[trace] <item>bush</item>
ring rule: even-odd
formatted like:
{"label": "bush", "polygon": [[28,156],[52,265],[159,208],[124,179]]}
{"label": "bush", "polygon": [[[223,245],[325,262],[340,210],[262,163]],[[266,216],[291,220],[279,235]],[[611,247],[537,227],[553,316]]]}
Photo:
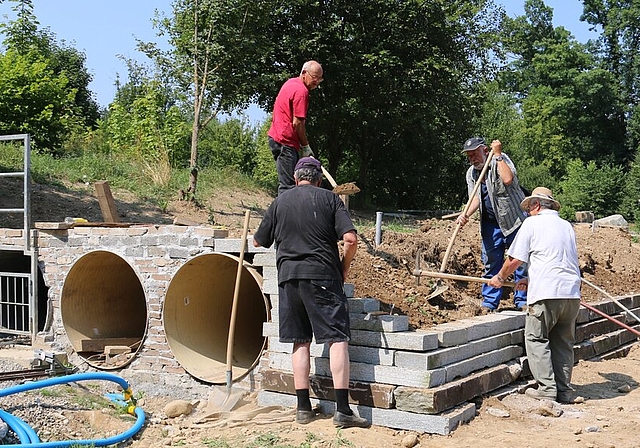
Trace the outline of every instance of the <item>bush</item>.
{"label": "bush", "polygon": [[640,152],[637,152],[634,161],[631,166],[631,168],[626,177],[624,196],[622,201],[621,212],[626,216],[628,221],[636,221],[640,220]]}
{"label": "bush", "polygon": [[592,211],[597,218],[610,215],[615,213],[619,213],[624,193],[625,178],[621,167],[606,164],[599,169],[592,160],[585,165],[580,160],[571,160],[567,166],[567,175],[560,183],[560,192],[557,196],[562,205],[560,212],[561,216],[566,219],[575,219],[575,211]]}

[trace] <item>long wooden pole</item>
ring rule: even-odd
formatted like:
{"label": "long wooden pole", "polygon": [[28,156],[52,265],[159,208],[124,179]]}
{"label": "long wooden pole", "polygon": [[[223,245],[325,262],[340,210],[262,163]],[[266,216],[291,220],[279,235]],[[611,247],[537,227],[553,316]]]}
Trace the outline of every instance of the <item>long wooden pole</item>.
{"label": "long wooden pole", "polygon": [[[476,194],[489,168],[494,153],[492,149],[488,154],[487,159],[470,195],[468,200],[462,213],[466,215],[471,205],[472,201]],[[450,238],[448,245],[440,267],[440,272],[444,272],[456,237],[461,227],[461,223],[457,223],[455,228]]]}
{"label": "long wooden pole", "polygon": [[235,334],[235,328],[236,324],[239,293],[240,289],[246,243],[248,231],[250,215],[250,210],[246,210],[242,236],[240,253],[234,291],[231,313],[228,336],[226,355],[226,364],[227,368],[226,375],[226,381],[227,391],[230,392],[232,383],[233,350]]}

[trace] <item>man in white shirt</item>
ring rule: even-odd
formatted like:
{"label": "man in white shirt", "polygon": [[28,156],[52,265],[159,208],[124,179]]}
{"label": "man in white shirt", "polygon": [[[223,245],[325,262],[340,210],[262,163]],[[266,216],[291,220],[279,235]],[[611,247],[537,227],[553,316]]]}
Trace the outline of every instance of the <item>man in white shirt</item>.
{"label": "man in white shirt", "polygon": [[508,256],[498,274],[490,279],[489,284],[495,287],[501,287],[504,281],[521,263],[527,263],[529,279],[518,282],[516,289],[527,289],[527,302],[528,308],[525,324],[525,346],[531,372],[538,385],[538,389],[527,389],[526,394],[534,398],[556,400],[560,402],[573,402],[570,383],[574,360],[575,324],[580,305],[580,289],[581,281],[575,233],[570,223],[560,217],[558,213],[560,205],[548,188],[538,187],[521,202],[521,208],[530,215],[522,225],[507,253]]}

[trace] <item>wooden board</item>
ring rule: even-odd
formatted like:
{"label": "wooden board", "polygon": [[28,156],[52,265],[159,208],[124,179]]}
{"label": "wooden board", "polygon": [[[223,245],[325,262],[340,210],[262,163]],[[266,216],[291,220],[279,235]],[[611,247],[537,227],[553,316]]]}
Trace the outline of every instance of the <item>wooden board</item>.
{"label": "wooden board", "polygon": [[73,227],[75,223],[57,222],[34,222],[34,228],[42,230],[65,230]]}
{"label": "wooden board", "polygon": [[106,346],[126,346],[135,349],[138,347],[141,342],[141,338],[104,338],[102,339],[84,339],[80,341],[81,345],[81,352],[97,352],[104,353]]}
{"label": "wooden board", "polygon": [[[395,386],[386,384],[370,383],[359,381],[351,381],[349,385],[349,399],[350,403],[380,408],[389,409],[394,407],[393,394]],[[262,378],[261,387],[265,390],[295,395],[295,389],[292,373],[280,371],[273,369],[266,369],[262,374]],[[311,375],[310,380],[310,396],[316,398],[335,401],[335,394],[333,384],[333,379],[317,375]]]}
{"label": "wooden board", "polygon": [[[124,227],[130,227],[133,223],[116,223],[94,222],[67,223],[65,222],[36,222],[34,225],[35,228],[41,230],[67,230],[71,228],[78,227],[115,227],[119,228]],[[138,225],[145,225],[143,224],[135,224]]]}
{"label": "wooden board", "polygon": [[120,221],[114,199],[107,181],[99,181],[94,184],[101,211],[105,222],[115,223],[119,223]]}

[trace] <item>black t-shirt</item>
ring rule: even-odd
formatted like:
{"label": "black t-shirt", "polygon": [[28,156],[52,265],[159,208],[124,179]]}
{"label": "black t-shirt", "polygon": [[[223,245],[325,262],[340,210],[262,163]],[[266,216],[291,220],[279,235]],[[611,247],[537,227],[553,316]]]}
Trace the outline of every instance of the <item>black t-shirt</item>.
{"label": "black t-shirt", "polygon": [[355,229],[349,214],[340,198],[331,191],[311,185],[299,185],[280,194],[268,209],[254,237],[263,247],[269,247],[275,242],[279,283],[294,279],[313,279],[342,280],[342,267],[337,244],[344,234]]}

